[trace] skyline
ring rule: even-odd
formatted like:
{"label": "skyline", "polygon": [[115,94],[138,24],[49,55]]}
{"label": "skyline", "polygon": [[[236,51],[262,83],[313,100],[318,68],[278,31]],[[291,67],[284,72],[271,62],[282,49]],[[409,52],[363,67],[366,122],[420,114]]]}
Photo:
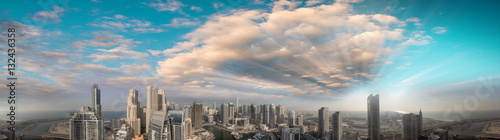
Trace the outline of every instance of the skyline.
{"label": "skyline", "polygon": [[[91,84],[101,84],[102,110],[126,110],[128,91],[133,88],[138,90],[139,102],[146,103],[146,85],[153,85],[164,90],[168,101],[189,105],[196,99],[204,104],[233,102],[239,96],[239,104],[268,104],[283,105],[296,111],[313,110],[324,106],[336,111],[352,110],[361,111],[366,110],[366,97],[370,94],[380,94],[380,109],[408,112],[454,110],[456,105],[464,106],[473,102],[472,111],[493,110],[498,111],[500,84],[499,48],[494,45],[495,35],[500,29],[495,26],[495,19],[488,18],[500,14],[494,7],[496,1],[473,2],[469,1],[387,1],[386,5],[378,4],[373,0],[335,1],[312,0],[303,2],[277,1],[206,1],[198,2],[169,0],[141,2],[127,1],[118,4],[107,1],[59,1],[53,5],[32,4],[26,8],[21,8],[23,2],[6,1],[7,9],[1,11],[0,28],[16,27],[20,32],[18,48],[20,80],[16,107],[19,111],[48,110],[75,110],[82,104],[88,105]],[[1,35],[1,43],[5,42],[5,35]],[[480,94],[475,93],[477,88],[481,88]],[[0,90],[8,90],[4,85]],[[3,107],[7,102],[0,102]],[[0,112],[7,112],[5,107]]]}

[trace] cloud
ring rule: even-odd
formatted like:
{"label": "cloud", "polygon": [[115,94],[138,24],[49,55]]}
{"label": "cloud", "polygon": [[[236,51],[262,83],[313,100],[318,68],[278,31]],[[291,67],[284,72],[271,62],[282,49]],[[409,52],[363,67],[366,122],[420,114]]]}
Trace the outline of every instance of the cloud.
{"label": "cloud", "polygon": [[52,11],[40,11],[34,14],[33,17],[34,20],[44,22],[51,22],[58,23],[62,21],[60,18],[60,16],[63,16],[63,12],[66,11],[62,8],[57,6],[53,6],[51,7]]}
{"label": "cloud", "polygon": [[422,34],[425,32],[419,32],[415,34],[415,35],[404,42],[399,44],[398,46],[421,46],[426,45],[430,43],[431,40],[432,42],[432,37]]}
{"label": "cloud", "polygon": [[204,10],[200,7],[195,6],[191,6],[190,9],[191,10],[198,12],[202,12]]}
{"label": "cloud", "polygon": [[307,1],[306,2],[306,6],[310,6],[315,5],[321,3],[325,2],[323,1],[325,0],[309,0]]}
{"label": "cloud", "polygon": [[98,19],[92,23],[87,24],[89,25],[108,29],[119,30],[124,32],[131,31],[143,33],[152,33],[165,32],[166,30],[159,27],[154,27],[156,26],[152,25],[150,21],[144,20],[139,20],[124,16],[124,15],[117,14],[116,16],[110,17],[105,16]]}
{"label": "cloud", "polygon": [[166,11],[170,11],[172,12],[179,11],[183,10],[180,8],[185,5],[179,1],[175,0],[166,0],[166,2],[165,2],[161,0],[157,0],[156,2],[147,3],[143,3],[143,4],[155,9],[155,10],[159,12]]}
{"label": "cloud", "polygon": [[448,30],[444,27],[434,27],[433,29],[432,27],[432,32],[436,34],[445,34],[447,31]]}
{"label": "cloud", "polygon": [[409,19],[405,20],[405,22],[410,23],[414,23],[414,25],[418,26],[422,26],[424,25],[420,23],[420,19],[415,17],[410,17],[412,18],[407,18]]}
{"label": "cloud", "polygon": [[149,54],[142,52],[135,51],[125,47],[115,47],[115,48],[107,50],[108,49],[96,49],[97,51],[101,51],[100,52],[93,54],[90,55],[90,58],[94,59],[91,61],[96,62],[97,62],[105,60],[127,59],[141,59],[145,58],[149,56]]}
{"label": "cloud", "polygon": [[[206,22],[193,31],[183,36],[187,40],[176,43],[172,48],[161,51],[149,51],[154,55],[165,54],[166,59],[158,62],[157,73],[163,82],[180,85],[194,81],[205,81],[195,86],[190,85],[186,90],[208,90],[212,91],[227,90],[249,93],[257,92],[261,95],[281,95],[289,97],[330,95],[360,83],[372,81],[381,75],[374,72],[380,65],[384,65],[396,46],[389,46],[384,42],[391,41],[404,42],[406,37],[402,34],[404,30],[399,28],[405,25],[404,22],[392,16],[379,14],[373,15],[365,15],[355,14],[352,5],[343,2],[304,8],[297,8],[300,2],[281,1],[274,2],[273,11],[257,10],[240,10],[232,13],[212,15]],[[418,40],[427,36],[421,35],[412,38]],[[192,98],[198,98],[196,95],[184,94]],[[216,85],[213,87],[204,85]]]}
{"label": "cloud", "polygon": [[173,19],[172,19],[170,24],[163,24],[163,26],[174,27],[187,27],[200,25],[200,21],[197,19],[189,20],[191,19],[183,18],[175,18]]}

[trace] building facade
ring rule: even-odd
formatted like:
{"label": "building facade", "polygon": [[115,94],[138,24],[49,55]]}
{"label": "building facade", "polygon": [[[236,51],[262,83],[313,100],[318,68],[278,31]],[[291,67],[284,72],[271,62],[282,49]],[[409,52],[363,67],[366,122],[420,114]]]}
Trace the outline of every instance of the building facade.
{"label": "building facade", "polygon": [[420,111],[418,115],[413,113],[405,114],[403,114],[403,137],[406,140],[417,140],[419,136],[420,136],[422,132],[423,120],[422,116],[422,112]]}
{"label": "building facade", "polygon": [[96,112],[91,111],[90,107],[83,107],[79,112],[75,112],[75,113],[69,122],[70,132],[70,139],[73,140],[102,140],[103,138],[103,120],[94,113]]}
{"label": "building facade", "polygon": [[322,137],[326,136],[326,135],[329,130],[329,116],[328,107],[323,107],[318,110],[319,121],[318,124],[318,132],[320,137]]}
{"label": "building facade", "polygon": [[332,116],[332,140],[341,140],[342,138],[342,132],[343,134],[342,125],[342,120],[341,113],[342,112],[339,111],[335,112]]}
{"label": "building facade", "polygon": [[367,115],[368,117],[367,123],[368,121],[368,138],[371,140],[379,140],[380,138],[380,118],[379,120],[380,115],[379,100],[379,96],[378,94],[373,96],[371,93],[367,99],[368,111]]}

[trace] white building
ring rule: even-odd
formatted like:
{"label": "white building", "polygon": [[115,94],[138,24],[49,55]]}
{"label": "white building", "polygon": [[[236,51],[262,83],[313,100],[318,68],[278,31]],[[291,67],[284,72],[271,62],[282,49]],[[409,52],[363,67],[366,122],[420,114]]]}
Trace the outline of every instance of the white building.
{"label": "white building", "polygon": [[90,111],[90,107],[83,107],[80,112],[75,112],[74,116],[70,119],[69,124],[70,122],[70,139],[73,140],[102,140],[103,138],[103,122],[101,118],[97,117],[93,111]]}
{"label": "white building", "polygon": [[132,138],[132,133],[130,127],[127,126],[127,124],[122,124],[120,128],[117,132],[114,139],[117,140],[131,140]]}

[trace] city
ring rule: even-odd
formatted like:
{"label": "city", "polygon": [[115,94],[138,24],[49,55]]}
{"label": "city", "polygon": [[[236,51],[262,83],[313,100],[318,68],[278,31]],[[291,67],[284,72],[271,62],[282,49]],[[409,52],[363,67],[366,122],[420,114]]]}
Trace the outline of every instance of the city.
{"label": "city", "polygon": [[[136,89],[130,89],[127,101],[126,118],[115,118],[109,121],[104,121],[101,112],[101,92],[97,84],[93,84],[91,92],[91,106],[84,106],[78,111],[68,114],[67,118],[57,119],[50,119],[49,121],[59,120],[59,122],[52,124],[47,133],[36,133],[24,132],[34,128],[39,122],[28,122],[21,126],[22,129],[14,134],[2,130],[2,137],[10,139],[22,139],[24,135],[38,135],[45,139],[69,139],[73,140],[86,139],[140,140],[144,139],[151,140],[209,140],[218,139],[279,140],[358,140],[362,139],[373,140],[397,139],[402,140],[419,140],[423,139],[436,140],[461,139],[500,139],[500,118],[495,118],[455,121],[443,121],[424,117],[421,110],[417,113],[411,113],[387,112],[381,115],[379,103],[379,94],[374,95],[370,94],[367,98],[367,117],[362,117],[357,114],[351,114],[340,111],[330,112],[328,107],[321,107],[317,113],[304,113],[286,109],[283,105],[265,104],[240,104],[237,97],[234,102],[206,105],[196,101],[191,105],[170,104],[165,95],[165,91],[155,86],[146,87],[147,100],[146,105],[141,107],[138,98],[139,94]],[[466,131],[474,122],[487,122],[480,132]]]}
{"label": "city", "polygon": [[498,44],[500,1],[496,0],[237,0],[39,0],[32,1],[4,0],[0,9],[0,48],[3,72],[0,81],[0,140],[223,140],[488,140],[500,139],[500,48]]}

